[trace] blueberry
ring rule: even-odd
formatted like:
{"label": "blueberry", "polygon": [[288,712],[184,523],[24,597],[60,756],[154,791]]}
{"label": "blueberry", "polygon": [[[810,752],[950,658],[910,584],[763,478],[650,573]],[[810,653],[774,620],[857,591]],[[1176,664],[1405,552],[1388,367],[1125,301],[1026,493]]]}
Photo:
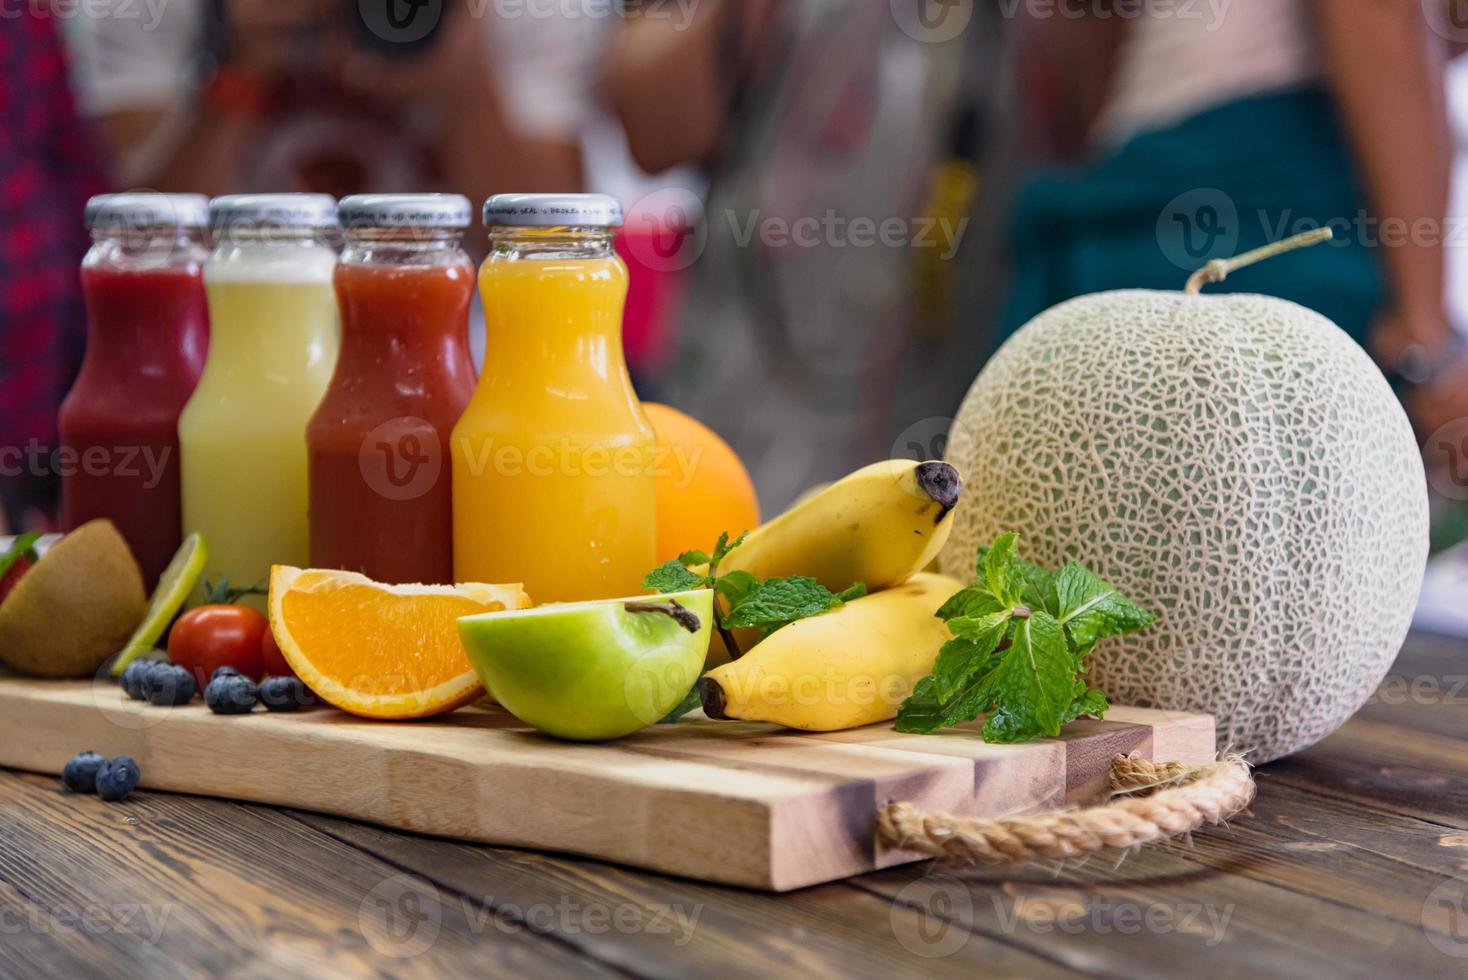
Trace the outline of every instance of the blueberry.
{"label": "blueberry", "polygon": [[120,677],[120,684],[130,699],[143,700],[145,696],[143,692],[142,681],[144,676],[154,662],[148,659],[136,659],[127,665]]}
{"label": "blueberry", "polygon": [[65,764],[61,776],[62,785],[68,790],[78,793],[91,793],[96,791],[96,783],[98,772],[104,765],[106,761],[102,756],[93,751],[86,751],[79,754]]}
{"label": "blueberry", "polygon": [[188,703],[197,692],[196,682],[191,672],[185,668],[174,664],[161,663],[146,673],[143,688],[148,701],[157,706],[176,706]]}
{"label": "blueberry", "polygon": [[219,667],[214,670],[210,678],[211,682],[223,676],[241,676],[241,673],[236,667],[225,665]]}
{"label": "blueberry", "polygon": [[216,678],[209,683],[204,692],[204,699],[210,710],[218,714],[241,714],[250,712],[256,703],[258,692],[255,684],[249,678],[239,674],[227,674]]}
{"label": "blueberry", "polygon": [[132,758],[124,756],[105,761],[95,775],[95,791],[104,801],[113,802],[121,800],[129,796],[138,785],[140,778],[140,770],[137,764]]}
{"label": "blueberry", "polygon": [[273,676],[264,680],[259,687],[259,699],[269,711],[298,711],[303,707],[314,703],[314,699],[303,683],[297,677],[283,676]]}

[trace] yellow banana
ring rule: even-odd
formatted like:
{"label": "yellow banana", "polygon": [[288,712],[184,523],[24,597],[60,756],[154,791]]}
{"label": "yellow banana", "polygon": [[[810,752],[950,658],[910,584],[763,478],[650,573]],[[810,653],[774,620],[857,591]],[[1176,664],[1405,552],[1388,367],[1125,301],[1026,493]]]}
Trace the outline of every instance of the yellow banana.
{"label": "yellow banana", "polygon": [[850,602],[836,610],[792,623],[771,635],[742,658],[712,670],[697,682],[704,712],[710,717],[773,722],[791,728],[814,731],[842,730],[892,719],[918,680],[930,673],[942,644],[951,637],[945,624],[934,615],[941,605],[964,586],[956,578],[921,572],[903,584]]}
{"label": "yellow banana", "polygon": [[935,461],[888,460],[868,465],[818,492],[751,532],[720,566],[720,571],[745,570],[762,579],[798,575],[812,576],[829,589],[839,592],[855,582],[863,582],[872,593],[900,584],[929,564],[947,540],[961,488],[960,474],[951,464]]}

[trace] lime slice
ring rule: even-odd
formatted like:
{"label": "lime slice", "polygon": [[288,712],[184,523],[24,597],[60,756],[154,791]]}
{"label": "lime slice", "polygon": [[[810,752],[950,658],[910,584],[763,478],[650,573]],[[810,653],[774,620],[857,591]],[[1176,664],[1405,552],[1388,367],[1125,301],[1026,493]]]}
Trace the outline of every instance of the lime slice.
{"label": "lime slice", "polygon": [[199,533],[192,533],[185,539],[161,577],[151,597],[149,608],[144,618],[112,665],[111,675],[117,677],[129,663],[153,649],[199,580],[208,556],[204,540]]}

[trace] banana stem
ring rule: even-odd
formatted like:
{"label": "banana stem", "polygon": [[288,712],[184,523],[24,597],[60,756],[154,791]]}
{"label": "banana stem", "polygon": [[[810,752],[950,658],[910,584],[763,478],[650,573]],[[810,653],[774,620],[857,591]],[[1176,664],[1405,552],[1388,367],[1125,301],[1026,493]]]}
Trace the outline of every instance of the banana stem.
{"label": "banana stem", "polygon": [[1232,258],[1211,260],[1202,268],[1193,273],[1183,291],[1188,295],[1198,295],[1205,285],[1223,282],[1230,273],[1261,261],[1289,251],[1318,244],[1333,239],[1333,231],[1328,227],[1322,227],[1261,247]]}

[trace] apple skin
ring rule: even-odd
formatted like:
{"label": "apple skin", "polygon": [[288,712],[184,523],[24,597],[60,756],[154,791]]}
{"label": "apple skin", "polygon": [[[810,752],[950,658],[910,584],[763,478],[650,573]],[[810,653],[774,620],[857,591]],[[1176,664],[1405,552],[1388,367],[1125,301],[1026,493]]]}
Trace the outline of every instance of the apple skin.
{"label": "apple skin", "polygon": [[[469,659],[489,694],[517,718],[552,736],[579,741],[602,741],[626,736],[662,719],[680,703],[702,672],[712,632],[714,592],[706,589],[664,595],[561,604],[463,617],[456,622]],[[698,616],[699,629],[693,633],[664,613],[626,611],[627,603],[665,602],[671,600]]]}

